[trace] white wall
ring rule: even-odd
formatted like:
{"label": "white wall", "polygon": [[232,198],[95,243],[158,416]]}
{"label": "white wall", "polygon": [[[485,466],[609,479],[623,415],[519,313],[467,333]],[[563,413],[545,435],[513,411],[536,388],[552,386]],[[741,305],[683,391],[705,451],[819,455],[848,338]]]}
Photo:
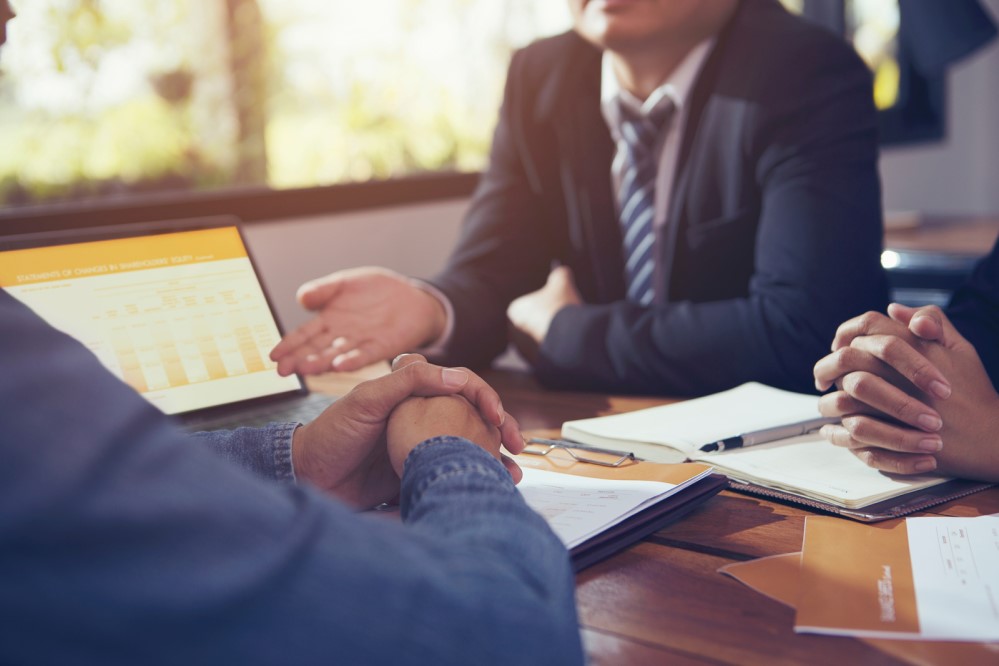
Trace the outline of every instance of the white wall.
{"label": "white wall", "polygon": [[272,221],[247,224],[244,229],[249,246],[282,322],[288,330],[303,323],[308,316],[295,301],[295,290],[305,281],[339,269],[368,265],[385,266],[414,277],[429,277],[440,269],[456,242],[461,220],[467,207],[467,200],[461,199],[352,213]]}
{"label": "white wall", "polygon": [[[970,56],[951,69],[948,79],[946,138],[941,142],[906,148],[888,148],[883,151],[881,165],[885,208],[889,211],[917,211],[933,214],[986,214],[999,215],[999,39],[984,49]],[[999,0],[983,0],[994,18],[999,17]]]}

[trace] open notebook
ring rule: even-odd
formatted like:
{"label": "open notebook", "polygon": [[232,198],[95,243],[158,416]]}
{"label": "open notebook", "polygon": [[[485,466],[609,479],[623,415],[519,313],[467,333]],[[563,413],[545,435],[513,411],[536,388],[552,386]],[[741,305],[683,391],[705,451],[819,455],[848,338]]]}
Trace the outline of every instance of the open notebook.
{"label": "open notebook", "polygon": [[645,460],[673,463],[685,460],[705,461],[730,478],[733,488],[794,502],[868,521],[900,516],[984,488],[990,484],[956,481],[937,475],[905,476],[888,475],[868,467],[846,449],[831,445],[813,431],[828,421],[819,415],[816,396],[788,392],[753,382],[724,392],[679,403],[622,414],[567,422],[562,426],[563,439],[623,453],[632,453]]}

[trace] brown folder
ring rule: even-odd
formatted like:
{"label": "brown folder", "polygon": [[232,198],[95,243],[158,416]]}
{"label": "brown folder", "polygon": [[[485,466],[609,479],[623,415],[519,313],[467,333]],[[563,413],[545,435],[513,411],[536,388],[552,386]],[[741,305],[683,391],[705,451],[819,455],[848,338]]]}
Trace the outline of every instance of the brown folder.
{"label": "brown folder", "polygon": [[[862,638],[862,641],[889,655],[909,663],[921,666],[933,666],[947,664],[988,664],[999,663],[999,643],[970,643],[943,641],[901,640]],[[751,588],[792,608],[797,606],[801,588],[801,553],[784,554],[745,562],[734,563],[721,568],[720,572],[730,576]]]}

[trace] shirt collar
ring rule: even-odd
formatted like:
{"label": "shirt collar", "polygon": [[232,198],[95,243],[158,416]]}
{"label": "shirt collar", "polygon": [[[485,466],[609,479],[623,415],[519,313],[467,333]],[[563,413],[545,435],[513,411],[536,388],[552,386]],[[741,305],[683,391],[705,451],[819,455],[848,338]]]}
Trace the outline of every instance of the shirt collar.
{"label": "shirt collar", "polygon": [[632,94],[622,88],[614,71],[609,53],[605,51],[602,58],[601,81],[601,107],[606,120],[613,128],[618,125],[617,99],[629,106],[642,115],[646,115],[658,106],[664,96],[672,99],[678,113],[681,111],[693,88],[702,67],[715,44],[716,38],[711,36],[694,47],[674,70],[668,79],[652,92],[643,103]]}

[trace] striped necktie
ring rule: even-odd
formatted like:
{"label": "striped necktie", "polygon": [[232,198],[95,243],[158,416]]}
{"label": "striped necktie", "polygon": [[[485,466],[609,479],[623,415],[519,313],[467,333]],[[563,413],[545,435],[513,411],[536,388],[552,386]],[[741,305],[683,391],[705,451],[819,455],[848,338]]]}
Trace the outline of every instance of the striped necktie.
{"label": "striped necktie", "polygon": [[619,197],[621,209],[619,217],[623,239],[627,300],[642,305],[649,305],[654,297],[653,277],[655,264],[654,245],[655,235],[653,227],[655,190],[658,157],[656,149],[658,137],[676,108],[670,99],[666,98],[647,116],[640,115],[624,104],[618,105],[621,112],[620,136],[617,149],[622,163]]}

